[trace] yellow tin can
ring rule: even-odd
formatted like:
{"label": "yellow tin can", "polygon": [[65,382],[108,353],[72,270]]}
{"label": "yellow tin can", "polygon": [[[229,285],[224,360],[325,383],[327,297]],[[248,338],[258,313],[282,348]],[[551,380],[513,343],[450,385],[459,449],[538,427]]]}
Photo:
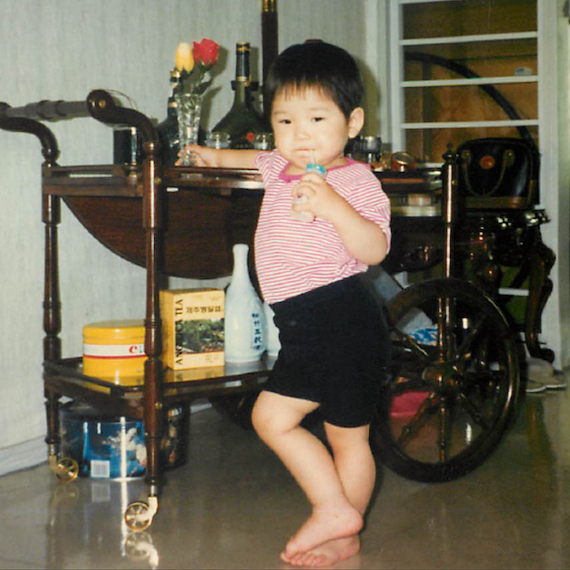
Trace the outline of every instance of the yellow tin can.
{"label": "yellow tin can", "polygon": [[83,326],[83,371],[86,375],[113,381],[119,385],[133,385],[143,376],[146,357],[144,350],[145,329],[143,320],[112,320],[93,323]]}

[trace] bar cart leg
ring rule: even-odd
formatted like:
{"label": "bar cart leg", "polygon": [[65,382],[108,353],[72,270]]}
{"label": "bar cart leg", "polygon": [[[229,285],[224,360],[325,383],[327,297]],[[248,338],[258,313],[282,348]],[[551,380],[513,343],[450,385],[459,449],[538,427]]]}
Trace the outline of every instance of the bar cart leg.
{"label": "bar cart leg", "polygon": [[158,495],[161,471],[159,451],[163,428],[162,380],[162,360],[161,325],[159,303],[159,264],[162,226],[160,202],[160,164],[155,158],[156,146],[154,142],[145,142],[146,158],[143,165],[144,194],[143,199],[143,225],[146,231],[146,269],[147,273],[146,292],[145,345],[146,360],[145,365],[145,402],[144,406],[145,440],[147,451],[147,471],[146,480],[149,489],[148,502],[136,501],[127,507],[124,518],[128,529],[135,531],[142,531],[150,525],[158,509]]}
{"label": "bar cart leg", "polygon": [[[42,218],[45,225],[45,268],[43,313],[44,311],[44,362],[58,362],[61,358],[61,340],[59,336],[61,329],[61,307],[59,285],[58,254],[58,225],[61,219],[61,205],[60,198],[56,196],[43,195]],[[59,429],[59,406],[60,394],[45,390],[47,429],[46,441],[48,448],[48,463],[51,469],[59,479],[66,482],[74,480],[77,476],[79,471],[77,462],[70,458],[58,459],[60,442]]]}

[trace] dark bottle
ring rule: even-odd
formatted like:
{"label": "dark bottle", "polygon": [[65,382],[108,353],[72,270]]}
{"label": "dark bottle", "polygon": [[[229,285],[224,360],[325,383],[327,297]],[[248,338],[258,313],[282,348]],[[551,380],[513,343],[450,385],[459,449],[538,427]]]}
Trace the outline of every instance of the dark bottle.
{"label": "dark bottle", "polygon": [[167,117],[157,125],[157,129],[161,146],[161,155],[163,163],[167,165],[173,165],[178,158],[179,146],[178,120],[177,119],[175,93],[180,84],[180,72],[177,68],[173,68],[170,73],[170,95],[168,99],[167,110]]}
{"label": "dark bottle", "polygon": [[212,131],[229,133],[230,139],[230,148],[250,149],[255,147],[253,143],[255,134],[269,132],[270,128],[267,123],[254,108],[251,95],[252,87],[250,71],[250,44],[246,42],[238,42],[236,46],[236,76],[231,85],[235,92],[233,105],[229,111],[217,124]]}

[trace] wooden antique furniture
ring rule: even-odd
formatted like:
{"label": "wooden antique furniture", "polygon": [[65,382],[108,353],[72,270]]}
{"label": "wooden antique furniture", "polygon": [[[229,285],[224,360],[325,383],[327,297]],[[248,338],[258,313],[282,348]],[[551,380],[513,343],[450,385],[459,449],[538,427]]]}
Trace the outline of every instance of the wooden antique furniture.
{"label": "wooden antique furniture", "polygon": [[[480,207],[462,208],[455,238],[454,256],[461,276],[474,283],[495,301],[507,316],[513,329],[523,333],[526,347],[530,356],[553,362],[555,353],[540,345],[541,315],[553,287],[549,275],[555,261],[555,254],[542,241],[540,226],[549,221],[548,214],[542,209],[536,209],[531,206],[523,209],[506,207],[489,209]],[[390,273],[409,272],[414,283],[414,274],[418,274],[424,280],[427,272],[435,270],[440,275],[443,258],[443,237],[441,211],[430,204],[420,207],[398,205],[402,195],[411,197],[434,193],[435,176],[439,181],[439,171],[428,170],[401,173],[388,171],[378,174],[393,203],[392,250],[382,265]]]}
{"label": "wooden antique furniture", "polygon": [[[232,246],[237,243],[251,244],[262,195],[262,185],[257,171],[163,167],[158,155],[157,133],[151,121],[141,112],[118,107],[108,93],[97,89],[81,102],[44,102],[17,109],[0,103],[0,129],[32,133],[40,139],[45,160],[42,169],[42,218],[45,225],[44,375],[48,430],[46,439],[50,464],[61,479],[72,479],[77,473],[72,463],[62,463],[58,457],[59,435],[59,402],[62,396],[80,399],[114,414],[144,419],[147,454],[148,500],[130,504],[124,517],[132,531],[148,527],[157,511],[161,474],[159,452],[165,408],[199,398],[257,391],[265,381],[272,363],[266,360],[246,365],[226,365],[223,374],[208,368],[201,369],[201,377],[191,379],[164,368],[161,359],[161,324],[158,297],[163,275],[203,279],[230,275],[232,267]],[[145,350],[147,357],[144,376],[136,386],[124,386],[82,374],[81,357],[61,359],[61,304],[58,279],[58,227],[62,200],[95,238],[121,257],[146,268]],[[530,277],[530,291],[524,326],[529,353],[550,359],[550,354],[539,347],[535,336],[540,326],[540,314],[549,292],[548,275],[550,265],[540,238],[539,225],[548,219],[543,212],[517,212],[516,216],[496,212],[492,215],[472,215],[465,227],[463,256],[473,281],[496,297],[498,265],[506,263],[495,246],[505,244],[506,253],[519,251],[516,261]],[[388,171],[377,174],[395,204],[393,250],[384,265],[390,271],[422,271],[441,263],[443,249],[441,207],[441,182],[437,171],[414,171],[399,173]],[[57,142],[49,129],[40,121],[48,118],[88,114],[103,123],[136,126],[144,140],[145,157],[142,166],[116,165],[94,166],[59,166]],[[398,202],[403,195],[414,196],[419,208]],[[433,196],[429,207],[423,210],[421,195]]]}

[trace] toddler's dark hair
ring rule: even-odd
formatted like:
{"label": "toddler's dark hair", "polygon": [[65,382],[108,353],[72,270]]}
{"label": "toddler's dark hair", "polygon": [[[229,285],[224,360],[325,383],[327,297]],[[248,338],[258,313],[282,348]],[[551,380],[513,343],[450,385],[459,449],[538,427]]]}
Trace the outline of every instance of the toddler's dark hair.
{"label": "toddler's dark hair", "polygon": [[359,69],[353,57],[345,50],[337,46],[322,41],[310,41],[305,43],[293,45],[283,51],[274,61],[266,78],[264,100],[264,106],[266,113],[270,115],[274,98],[279,93],[290,89],[295,90],[316,87],[332,98],[348,119],[353,110],[360,105],[364,89]]}

